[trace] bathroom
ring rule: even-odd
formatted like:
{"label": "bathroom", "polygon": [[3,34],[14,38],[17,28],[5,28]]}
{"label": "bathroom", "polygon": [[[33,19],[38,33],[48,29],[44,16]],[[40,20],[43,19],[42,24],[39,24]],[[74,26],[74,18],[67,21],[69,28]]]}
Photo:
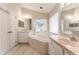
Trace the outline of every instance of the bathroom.
{"label": "bathroom", "polygon": [[78,21],[79,17],[79,3],[63,3],[65,4],[59,3],[0,3],[0,55],[78,55],[79,53],[79,39],[78,41],[79,37],[78,38],[79,34],[79,30],[78,32],[79,28],[78,25],[79,19]]}

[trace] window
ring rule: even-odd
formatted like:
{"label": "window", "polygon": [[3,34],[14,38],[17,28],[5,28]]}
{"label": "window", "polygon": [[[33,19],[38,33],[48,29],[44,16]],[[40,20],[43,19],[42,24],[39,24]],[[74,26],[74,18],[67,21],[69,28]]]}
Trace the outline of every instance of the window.
{"label": "window", "polygon": [[47,29],[47,20],[45,19],[35,19],[33,23],[34,27],[34,31],[37,32],[45,32]]}
{"label": "window", "polygon": [[58,13],[56,13],[50,18],[49,23],[49,32],[51,32],[57,34],[58,34]]}

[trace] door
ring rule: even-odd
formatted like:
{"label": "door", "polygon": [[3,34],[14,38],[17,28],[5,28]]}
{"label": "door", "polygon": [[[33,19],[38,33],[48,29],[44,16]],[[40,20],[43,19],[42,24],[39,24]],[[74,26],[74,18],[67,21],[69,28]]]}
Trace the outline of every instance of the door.
{"label": "door", "polygon": [[10,22],[11,26],[10,31],[11,29],[10,38],[10,48],[13,48],[17,43],[17,20],[14,14],[9,14],[11,15],[10,18],[11,18]]}
{"label": "door", "polygon": [[2,50],[1,54],[3,54],[9,50],[10,48],[10,44],[9,46],[10,40],[10,33],[9,35],[10,27],[10,16],[8,12],[2,9],[0,9],[1,15],[0,13],[1,19],[0,17],[1,25],[1,43],[0,41],[1,45],[1,52]]}

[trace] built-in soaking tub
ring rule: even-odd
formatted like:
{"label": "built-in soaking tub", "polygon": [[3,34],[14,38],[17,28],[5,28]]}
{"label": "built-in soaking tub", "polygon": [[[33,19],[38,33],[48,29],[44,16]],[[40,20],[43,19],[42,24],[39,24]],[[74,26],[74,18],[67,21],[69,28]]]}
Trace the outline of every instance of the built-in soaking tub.
{"label": "built-in soaking tub", "polygon": [[37,50],[40,54],[45,55],[49,54],[48,53],[48,48],[50,40],[48,37],[48,34],[46,33],[34,33],[33,35],[33,33],[29,35],[29,39],[30,37],[29,42],[30,46]]}

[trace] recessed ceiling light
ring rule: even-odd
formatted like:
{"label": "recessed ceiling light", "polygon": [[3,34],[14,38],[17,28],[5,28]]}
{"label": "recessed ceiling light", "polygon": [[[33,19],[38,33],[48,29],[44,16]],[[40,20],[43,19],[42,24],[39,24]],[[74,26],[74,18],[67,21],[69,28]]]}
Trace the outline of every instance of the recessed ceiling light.
{"label": "recessed ceiling light", "polygon": [[40,7],[40,9],[43,9],[43,7]]}

